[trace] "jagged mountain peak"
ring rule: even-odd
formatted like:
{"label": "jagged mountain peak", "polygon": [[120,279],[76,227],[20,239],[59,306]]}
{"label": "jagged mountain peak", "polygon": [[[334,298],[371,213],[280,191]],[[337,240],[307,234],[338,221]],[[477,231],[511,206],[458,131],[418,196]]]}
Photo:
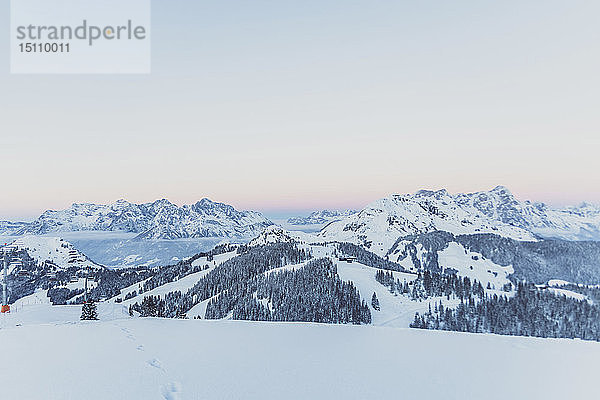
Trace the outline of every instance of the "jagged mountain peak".
{"label": "jagged mountain peak", "polygon": [[167,199],[165,198],[161,198],[163,199],[158,199],[151,203],[150,204],[155,207],[177,207],[176,205]]}
{"label": "jagged mountain peak", "polygon": [[236,211],[234,207],[230,205],[223,203],[213,201],[207,198],[202,198],[201,200],[195,203],[191,206],[196,210],[211,210],[218,209],[223,211],[229,213]]}
{"label": "jagged mountain peak", "polygon": [[217,203],[208,198],[204,197],[206,198],[203,198],[197,202],[195,203],[198,205],[202,206],[218,204],[224,204],[222,203]]}
{"label": "jagged mountain peak", "polygon": [[448,191],[446,189],[432,190],[427,190],[423,189],[418,191],[413,195],[416,197],[430,197],[441,198],[449,195]]}
{"label": "jagged mountain peak", "polygon": [[512,197],[512,193],[506,186],[500,185],[497,186],[490,191],[494,193],[499,193],[511,195]]}
{"label": "jagged mountain peak", "polygon": [[129,202],[129,201],[122,198],[120,199],[118,199],[110,205],[115,209],[120,209],[127,208],[133,205],[133,203]]}

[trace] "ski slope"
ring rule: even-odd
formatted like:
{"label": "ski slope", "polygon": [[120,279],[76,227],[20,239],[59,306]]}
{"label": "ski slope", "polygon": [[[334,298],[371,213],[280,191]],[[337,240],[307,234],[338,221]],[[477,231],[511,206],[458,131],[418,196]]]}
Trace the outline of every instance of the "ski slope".
{"label": "ski slope", "polygon": [[[207,266],[207,269],[185,276],[178,280],[162,285],[151,290],[138,295],[130,299],[122,301],[122,304],[128,306],[137,302],[141,302],[145,296],[156,296],[163,297],[170,292],[179,291],[183,293],[187,292],[190,289],[202,278],[217,266],[237,255],[236,251],[221,254],[214,256],[214,261],[207,261],[207,257],[201,257],[192,262],[192,266]],[[139,282],[122,290],[120,295],[110,300],[114,301],[119,297],[133,291],[138,289],[144,282]]]}
{"label": "ski slope", "polygon": [[[274,323],[126,318],[115,304],[102,303],[99,310],[101,322],[78,322],[80,307],[35,305],[9,316],[14,323],[0,325],[3,367],[2,399],[48,400],[80,399],[93,400],[120,399],[134,400],[187,399],[382,399],[386,398],[453,399],[592,399],[597,395],[597,361],[600,356],[600,343],[561,339],[544,339],[364,326],[349,326],[302,323]],[[0,322],[8,322],[3,315]]]}
{"label": "ski slope", "polygon": [[499,265],[484,257],[480,254],[466,249],[461,245],[455,242],[451,242],[445,250],[438,252],[439,263],[445,268],[451,268],[456,270],[458,275],[467,277],[478,280],[485,288],[489,284],[492,288],[501,289],[503,285],[510,283],[508,276],[514,273],[512,265],[504,267]]}
{"label": "ski slope", "polygon": [[[356,262],[351,263],[336,261],[339,278],[345,281],[352,281],[359,292],[362,299],[366,301],[371,312],[372,318],[372,324],[378,326],[401,327],[407,328],[414,319],[416,312],[422,313],[428,310],[429,304],[433,308],[436,302],[443,300],[444,305],[453,306],[459,303],[455,300],[446,300],[446,297],[440,298],[435,297],[422,301],[413,301],[407,296],[391,294],[389,289],[375,280],[375,274],[379,270]],[[394,279],[399,279],[401,281],[412,282],[417,276],[412,274],[397,272],[392,272]],[[371,304],[371,297],[375,292],[380,304],[380,310],[375,310]]]}

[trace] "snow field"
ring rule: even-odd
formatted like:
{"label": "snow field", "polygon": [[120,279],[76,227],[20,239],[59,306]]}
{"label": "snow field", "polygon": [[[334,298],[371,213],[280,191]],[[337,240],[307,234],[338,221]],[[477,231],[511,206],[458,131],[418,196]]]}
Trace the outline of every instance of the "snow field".
{"label": "snow field", "polygon": [[117,399],[323,399],[407,398],[434,399],[589,399],[597,393],[595,366],[600,355],[600,343],[573,340],[528,338],[364,326],[350,326],[301,323],[264,323],[233,321],[206,321],[133,318],[121,320],[23,326],[0,330],[0,339],[4,344],[2,357],[9,366],[27,366],[3,369],[3,398],[36,400],[81,399],[94,400]]}

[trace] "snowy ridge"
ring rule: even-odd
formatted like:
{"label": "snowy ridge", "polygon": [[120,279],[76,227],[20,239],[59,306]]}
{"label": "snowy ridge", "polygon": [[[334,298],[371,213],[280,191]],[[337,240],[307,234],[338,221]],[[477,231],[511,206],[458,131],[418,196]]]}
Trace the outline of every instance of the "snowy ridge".
{"label": "snowy ridge", "polygon": [[363,245],[378,254],[385,254],[399,237],[437,231],[445,231],[457,234],[491,233],[522,241],[534,241],[541,237],[561,238],[567,240],[600,240],[600,208],[587,204],[581,206],[564,209],[554,209],[542,203],[521,202],[516,199],[507,188],[499,186],[490,191],[452,195],[445,190],[431,191],[422,190],[414,194],[394,195],[375,201],[358,213],[328,225],[319,233],[320,237],[329,240],[347,241]]}
{"label": "snowy ridge", "polygon": [[282,228],[275,226],[273,226],[266,229],[260,235],[253,239],[249,242],[249,246],[253,246],[264,245],[272,243],[293,242],[296,240],[292,235],[291,232],[287,231]]}
{"label": "snowy ridge", "polygon": [[359,211],[353,210],[344,210],[340,211],[336,210],[323,210],[312,212],[308,217],[293,217],[288,219],[287,222],[292,225],[302,225],[323,224],[342,219],[342,218],[356,213]]}
{"label": "snowy ridge", "polygon": [[270,226],[259,235],[253,239],[247,244],[250,246],[264,245],[274,243],[284,243],[297,242],[302,243],[323,242],[323,240],[309,233],[298,231],[289,231],[277,226]]}
{"label": "snowy ridge", "polygon": [[78,250],[70,243],[60,238],[54,237],[38,236],[28,235],[14,241],[11,245],[13,249],[26,251],[29,256],[39,264],[49,261],[55,266],[61,269],[65,269],[69,267],[77,267],[83,269],[88,268],[92,268],[96,269],[104,267],[92,261],[84,254]]}
{"label": "snowy ridge", "polygon": [[165,199],[150,203],[136,204],[121,199],[109,205],[91,204],[73,204],[69,209],[58,211],[48,210],[33,222],[24,226],[17,224],[10,231],[7,227],[4,232],[15,235],[32,234],[38,235],[54,232],[91,231],[119,231],[139,233],[138,238],[151,239],[199,238],[210,237],[254,237],[273,223],[256,211],[238,211],[229,205],[204,199],[194,204],[179,207]]}

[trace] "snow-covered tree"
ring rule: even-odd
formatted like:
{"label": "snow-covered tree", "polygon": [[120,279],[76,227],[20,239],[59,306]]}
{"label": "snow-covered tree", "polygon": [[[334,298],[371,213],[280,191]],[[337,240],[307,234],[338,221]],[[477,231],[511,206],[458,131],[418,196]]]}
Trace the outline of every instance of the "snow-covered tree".
{"label": "snow-covered tree", "polygon": [[93,300],[88,300],[88,302],[84,303],[82,307],[81,321],[82,320],[98,320],[96,305]]}

